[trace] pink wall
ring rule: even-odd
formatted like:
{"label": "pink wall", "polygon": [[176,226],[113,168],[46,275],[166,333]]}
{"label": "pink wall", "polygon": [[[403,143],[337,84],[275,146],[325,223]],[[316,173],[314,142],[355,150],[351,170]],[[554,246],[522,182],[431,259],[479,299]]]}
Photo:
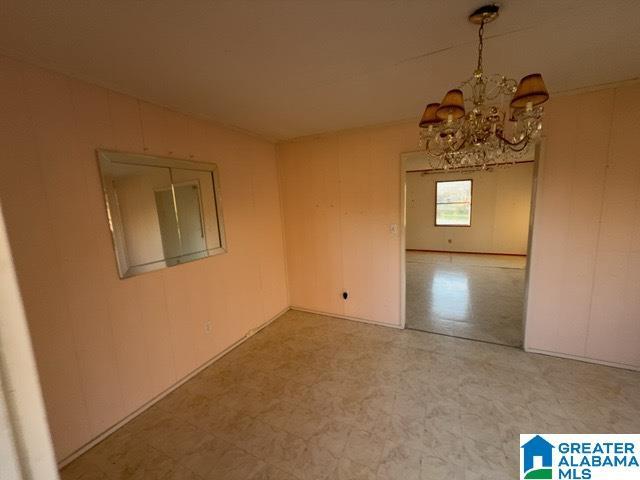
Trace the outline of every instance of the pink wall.
{"label": "pink wall", "polygon": [[547,117],[545,150],[540,167],[534,230],[526,344],[528,349],[568,355],[640,368],[640,164],[637,147],[637,139],[640,128],[640,84],[558,98],[549,104]]}
{"label": "pink wall", "polygon": [[[640,128],[640,85],[569,96],[557,96],[548,103],[545,125],[546,147],[540,164],[538,198],[536,207],[526,345],[529,349],[640,368],[640,167],[635,139]],[[291,303],[298,307],[395,325],[399,324],[399,237],[389,232],[389,224],[400,223],[399,153],[416,150],[417,130],[414,122],[401,125],[362,129],[304,138],[278,146],[284,212]],[[344,287],[352,293],[349,301],[344,303],[338,295]]]}
{"label": "pink wall", "polygon": [[[400,325],[400,235],[390,227],[400,224],[400,152],[415,150],[417,131],[414,123],[347,131],[289,142],[278,147],[278,168],[273,144],[0,56],[0,138],[4,153],[0,162],[0,192],[26,308],[58,458],[66,456],[288,306],[278,180],[284,209],[290,303],[299,307],[393,325]],[[546,153],[540,166],[527,329],[527,348],[640,368],[640,166],[633,141],[640,126],[640,87],[634,86],[555,98],[548,104]],[[106,219],[94,150],[99,147],[213,161],[220,166],[222,201],[229,253],[124,280],[119,280]],[[203,331],[207,320],[214,325],[210,336]],[[345,288],[351,295],[345,303],[340,295]]]}
{"label": "pink wall", "polygon": [[[57,456],[60,460],[109,427],[288,306],[275,149],[272,144],[60,75],[0,57],[0,143],[4,151],[0,163],[0,192],[33,341]],[[95,152],[96,147],[148,153],[213,162],[219,164],[228,253],[119,281],[104,207]],[[205,334],[204,323],[212,321],[212,334]]]}
{"label": "pink wall", "polygon": [[[394,325],[400,325],[400,234],[391,232],[391,224],[400,225],[400,182],[399,153],[414,147],[416,131],[412,126],[403,125],[350,131],[285,143],[278,147],[285,226],[291,304],[296,307]],[[341,296],[343,290],[349,291],[349,299],[345,302]]]}

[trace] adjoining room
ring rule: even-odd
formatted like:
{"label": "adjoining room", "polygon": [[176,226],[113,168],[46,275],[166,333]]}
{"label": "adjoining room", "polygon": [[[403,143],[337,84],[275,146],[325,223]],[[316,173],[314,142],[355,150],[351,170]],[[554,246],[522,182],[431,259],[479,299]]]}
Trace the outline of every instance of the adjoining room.
{"label": "adjoining room", "polygon": [[[640,2],[632,0],[540,2],[512,0],[502,3],[370,0],[99,1],[75,0],[3,0],[0,25],[0,480],[495,480],[636,478],[640,434],[640,179],[637,139],[640,123]],[[592,466],[597,445],[623,445],[627,452],[611,469]]]}
{"label": "adjoining room", "polygon": [[404,168],[406,175],[406,328],[519,347],[523,343],[524,326],[526,269],[535,160],[533,155],[505,165],[445,171],[433,168],[426,155],[418,152],[404,155]]}

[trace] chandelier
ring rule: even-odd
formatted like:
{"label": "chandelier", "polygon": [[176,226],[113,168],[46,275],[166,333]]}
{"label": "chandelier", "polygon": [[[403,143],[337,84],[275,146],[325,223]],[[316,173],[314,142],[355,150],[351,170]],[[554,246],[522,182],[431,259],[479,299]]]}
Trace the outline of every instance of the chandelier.
{"label": "chandelier", "polygon": [[549,97],[541,75],[537,73],[524,76],[519,83],[501,74],[485,74],[482,63],[484,26],[498,17],[499,6],[487,5],[477,10],[469,16],[469,21],[479,26],[478,62],[472,77],[461,83],[458,87],[447,92],[441,103],[428,103],[420,123],[420,148],[424,148],[428,155],[432,168],[445,170],[461,168],[486,168],[493,165],[503,165],[514,163],[528,154],[531,147],[539,137],[542,129],[543,104]]}

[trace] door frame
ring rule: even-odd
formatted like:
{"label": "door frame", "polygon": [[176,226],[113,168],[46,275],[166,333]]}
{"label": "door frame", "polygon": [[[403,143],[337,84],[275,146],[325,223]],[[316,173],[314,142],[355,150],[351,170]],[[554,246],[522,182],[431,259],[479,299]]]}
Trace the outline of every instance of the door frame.
{"label": "door frame", "polygon": [[58,479],[58,472],[33,350],[18,281],[0,203],[0,428],[3,436],[0,440],[0,460],[4,463],[0,470],[6,473],[8,480]]}
{"label": "door frame", "polygon": [[[534,149],[532,182],[531,189],[531,201],[529,217],[527,256],[525,268],[525,276],[523,314],[523,333],[521,349],[526,350],[528,304],[530,289],[532,246],[535,222],[535,208],[539,193],[539,182],[542,169],[545,147],[545,140],[543,136],[535,145]],[[421,151],[413,150],[400,153],[400,225],[399,257],[400,261],[400,303],[399,308],[401,329],[406,329],[406,210],[406,164],[409,156],[421,153]]]}

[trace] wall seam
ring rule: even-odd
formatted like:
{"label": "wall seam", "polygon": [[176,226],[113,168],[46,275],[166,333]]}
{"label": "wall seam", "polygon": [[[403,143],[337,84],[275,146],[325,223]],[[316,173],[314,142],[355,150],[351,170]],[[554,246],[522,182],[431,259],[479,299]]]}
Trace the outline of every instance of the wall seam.
{"label": "wall seam", "polygon": [[279,144],[274,146],[275,152],[275,159],[277,179],[278,189],[278,199],[281,229],[281,242],[284,265],[286,296],[286,301],[287,305],[291,305],[291,296],[290,287],[288,249],[287,250],[286,227],[284,185],[283,170],[281,164],[281,146]]}
{"label": "wall seam", "polygon": [[[109,330],[112,348],[111,348],[113,359],[115,363],[114,367],[117,374],[117,381],[119,393],[121,414],[127,412],[122,377],[122,371],[125,367],[119,353],[115,336],[113,315],[107,300],[103,296],[102,300],[104,303]],[[72,121],[76,130],[73,137],[70,147],[72,158],[74,155],[74,145],[81,136],[77,130],[79,125],[78,104],[73,85],[74,79],[70,79],[70,103],[72,115]],[[109,118],[113,143],[113,126],[108,95],[108,90],[104,90],[106,98],[107,112]],[[89,190],[86,175],[83,175],[85,190],[85,198],[89,197]],[[105,291],[103,278],[100,280],[102,284],[100,288]],[[97,233],[93,235],[97,239]],[[96,218],[92,218],[92,223]]]}
{"label": "wall seam", "polygon": [[[32,102],[32,98],[28,95],[26,79],[24,67],[20,65],[20,76],[22,79],[22,91],[26,104],[26,109],[31,126],[33,141],[33,153],[35,154],[39,177],[42,188],[42,193],[48,208],[51,206],[45,185],[43,168],[41,159],[42,155],[41,148],[39,144]],[[92,429],[92,424],[87,401],[87,386],[81,370],[79,366],[81,364],[78,351],[77,332],[72,322],[70,328],[74,357],[76,361],[76,373],[81,394],[82,394],[82,404],[84,408],[85,418],[85,427],[90,434]],[[51,215],[47,214],[48,222],[47,222],[49,234],[55,247],[57,259],[61,258],[59,245],[52,226]],[[69,100],[71,103],[70,78],[63,75],[66,84],[68,88]],[[63,308],[67,318],[71,318],[68,302],[65,301]],[[60,264],[58,259],[56,267],[60,271]],[[68,295],[67,289],[65,285],[63,292]],[[37,72],[42,70],[38,67],[33,67]]]}
{"label": "wall seam", "polygon": [[593,302],[593,296],[596,286],[596,278],[598,267],[598,262],[600,255],[600,243],[602,230],[602,226],[607,188],[607,182],[609,174],[611,151],[612,144],[613,126],[615,115],[618,90],[616,87],[613,91],[613,96],[611,104],[611,108],[606,154],[605,172],[603,176],[601,189],[602,194],[598,218],[599,218],[597,232],[595,251],[594,266],[589,295],[589,300],[587,324],[583,348],[584,355],[587,356],[587,349],[589,341],[592,320]]}
{"label": "wall seam", "polygon": [[[172,364],[173,371],[171,372],[173,381],[178,380],[176,349],[174,341],[173,328],[174,324],[171,322],[167,298],[166,277],[165,273],[161,272],[159,280],[162,286],[162,293],[164,316],[167,328],[167,332],[171,337],[169,342],[171,350]],[[147,141],[145,135],[144,116],[143,118],[141,101],[136,98],[138,121],[140,125],[140,134],[142,145],[142,149],[145,154],[148,149]]]}
{"label": "wall seam", "polygon": [[[343,221],[344,217],[343,212],[343,183],[341,163],[342,159],[341,152],[341,136],[335,134],[338,177],[338,194],[337,198],[339,221],[338,223],[340,243],[340,284],[344,292],[348,290],[345,284],[345,276],[344,253]],[[340,313],[344,315],[347,311],[345,301],[344,299],[341,304]]]}
{"label": "wall seam", "polygon": [[[113,116],[113,111],[112,100],[113,92],[110,90],[106,90],[106,98],[111,136],[111,144],[115,149],[120,150],[120,148],[116,144],[115,122]],[[151,381],[152,375],[149,338],[146,335],[143,339],[145,363],[146,378],[142,381],[147,381],[148,389],[152,389]],[[138,304],[136,306],[136,319],[141,325],[143,322],[143,314]],[[113,314],[113,310],[107,300],[106,305],[106,309],[108,318],[112,318]],[[129,409],[124,397],[124,388],[122,385],[123,409],[125,415]],[[90,191],[89,183],[85,180],[88,195]]]}
{"label": "wall seam", "polygon": [[[255,247],[255,253],[257,254],[258,274],[261,310],[262,315],[261,316],[262,321],[266,320],[265,296],[264,287],[264,275],[263,252],[264,245],[260,244]],[[252,223],[254,227],[258,224],[258,215],[256,203],[256,184],[255,173],[256,169],[252,167],[252,173],[250,177],[251,193],[251,208],[253,216]]]}

